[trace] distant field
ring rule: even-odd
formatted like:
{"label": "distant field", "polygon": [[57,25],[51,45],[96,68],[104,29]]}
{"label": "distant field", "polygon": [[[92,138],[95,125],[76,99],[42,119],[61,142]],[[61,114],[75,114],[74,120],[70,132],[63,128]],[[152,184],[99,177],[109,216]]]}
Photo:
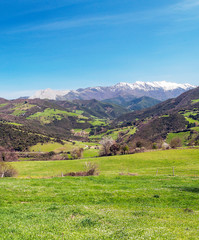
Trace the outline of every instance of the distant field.
{"label": "distant field", "polygon": [[19,170],[19,177],[46,177],[59,175],[63,172],[78,171],[83,170],[85,162],[92,161],[98,164],[101,175],[109,176],[112,175],[117,175],[122,172],[127,173],[127,172],[136,173],[140,175],[144,175],[155,176],[158,168],[158,174],[163,175],[172,175],[172,167],[176,168],[175,169],[175,174],[179,176],[199,176],[199,149],[188,149],[184,150],[174,150],[158,151],[142,153],[130,155],[122,155],[110,157],[106,157],[86,159],[74,160],[60,161],[38,162],[17,162],[11,163]]}
{"label": "distant field", "polygon": [[192,102],[193,104],[199,102],[199,99],[194,99],[196,100],[192,100]]}
{"label": "distant field", "polygon": [[126,135],[125,136],[133,135],[136,131],[136,127],[126,127],[122,128],[121,130],[121,128],[110,130],[109,130],[106,132],[101,134],[95,135],[93,135],[88,138],[93,139],[99,138],[99,139],[104,137],[109,136],[113,138],[115,141],[118,137],[119,132],[120,133],[125,133],[126,131]]}
{"label": "distant field", "polygon": [[170,144],[170,143],[173,138],[177,138],[176,137],[181,139],[183,147],[184,146],[186,146],[187,141],[188,143],[188,138],[190,135],[190,131],[187,132],[172,133],[169,133],[167,136],[166,142]]}
{"label": "distant field", "polygon": [[[11,239],[16,240],[49,240],[53,239],[66,240],[76,240],[91,239],[95,240],[108,239],[142,240],[161,239],[174,240],[185,239],[199,239],[199,168],[199,150],[170,150],[172,151],[156,152],[97,159],[93,160],[98,163],[102,175],[91,177],[64,177],[45,179],[0,179],[0,239],[5,240]],[[33,177],[49,176],[62,172],[60,171],[82,170],[85,160],[80,160],[75,161],[51,162],[32,162],[14,163],[20,173],[20,177],[32,176]],[[127,172],[137,172],[139,176],[118,176],[120,171]],[[176,176],[172,176],[171,166],[175,166]],[[156,168],[160,171],[156,177]]]}
{"label": "distant field", "polygon": [[[53,151],[57,153],[62,152],[60,151],[66,152],[71,151],[76,148],[82,148],[84,149],[83,156],[85,158],[94,157],[99,156],[99,149],[94,149],[94,147],[98,147],[100,145],[96,143],[73,141],[75,144],[74,144],[71,142],[65,142],[64,145],[55,142],[51,142],[43,144],[39,143],[37,145],[30,147],[30,151],[33,152],[48,152]],[[90,146],[91,148],[88,147]]]}

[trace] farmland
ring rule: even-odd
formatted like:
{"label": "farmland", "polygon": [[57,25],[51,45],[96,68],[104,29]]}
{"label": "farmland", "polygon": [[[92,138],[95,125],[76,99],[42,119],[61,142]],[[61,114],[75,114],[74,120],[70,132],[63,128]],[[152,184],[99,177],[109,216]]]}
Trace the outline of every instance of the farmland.
{"label": "farmland", "polygon": [[[149,152],[131,155],[67,161],[33,162],[16,162],[11,164],[18,169],[19,174],[18,178],[1,179],[0,184],[0,239],[198,239],[198,224],[199,210],[198,206],[199,196],[199,171],[199,149],[188,149],[186,150],[174,150]],[[100,176],[80,177],[58,177],[62,171],[82,171],[86,161],[93,161],[99,166]],[[172,171],[174,166],[175,176]]]}

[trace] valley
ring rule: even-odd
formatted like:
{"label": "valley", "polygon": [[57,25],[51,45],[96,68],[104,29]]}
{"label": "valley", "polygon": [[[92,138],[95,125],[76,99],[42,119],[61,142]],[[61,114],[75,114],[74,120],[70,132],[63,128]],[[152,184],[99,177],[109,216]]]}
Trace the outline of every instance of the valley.
{"label": "valley", "polygon": [[[138,239],[195,239],[199,238],[198,231],[199,135],[199,88],[194,88],[174,98],[162,102],[143,97],[130,99],[129,96],[100,101],[94,99],[90,100],[75,100],[23,99],[10,100],[0,99],[0,172],[2,177],[0,183],[0,239],[7,239]],[[132,105],[137,105],[137,109],[131,110]],[[144,107],[150,105],[152,100],[154,106]]]}

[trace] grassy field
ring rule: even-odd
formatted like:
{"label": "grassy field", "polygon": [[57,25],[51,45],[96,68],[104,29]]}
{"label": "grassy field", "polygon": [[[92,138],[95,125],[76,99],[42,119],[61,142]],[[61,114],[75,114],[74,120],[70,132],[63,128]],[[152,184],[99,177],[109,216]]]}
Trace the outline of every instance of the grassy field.
{"label": "grassy field", "polygon": [[172,169],[174,166],[176,175],[181,176],[199,176],[199,149],[187,149],[185,150],[174,150],[158,151],[142,153],[130,155],[121,155],[109,157],[94,158],[88,159],[73,160],[61,161],[52,161],[30,162],[32,161],[24,162],[15,162],[11,164],[19,171],[19,177],[44,177],[61,175],[61,172],[79,171],[83,170],[85,163],[89,161],[94,162],[99,166],[100,174],[106,176],[110,176],[117,175],[122,172],[127,173],[127,172],[136,173],[142,175],[155,176],[158,168],[158,174],[163,175],[172,175]]}
{"label": "grassy field", "polygon": [[[87,142],[74,141],[72,142],[64,142],[64,145],[55,142],[51,142],[43,144],[39,143],[38,144],[31,147],[30,148],[29,150],[32,152],[48,152],[53,151],[57,153],[61,152],[62,151],[66,152],[71,151],[75,148],[84,148],[84,157],[89,157],[98,156],[99,154],[99,150],[95,149],[88,149],[88,146],[92,147],[96,147],[100,145],[100,144],[95,143]],[[73,142],[75,143],[74,145]]]}
{"label": "grassy field", "polygon": [[[86,177],[68,177],[40,178],[59,174],[63,171],[74,171],[83,170],[85,160],[80,160],[52,162],[19,162],[11,163],[19,170],[19,179],[0,179],[0,239],[6,240],[15,239],[19,240],[52,239],[66,240],[87,239],[176,239],[199,239],[199,153],[198,149],[188,150],[175,150],[151,152],[124,156],[98,158],[91,160],[99,164],[100,176]],[[139,176],[131,176],[119,175],[120,172],[127,173],[137,173]],[[172,176],[172,166],[175,170],[175,176]],[[158,167],[158,176],[155,175]]]}
{"label": "grassy field", "polygon": [[99,139],[98,138],[100,139],[107,136],[111,136],[115,141],[118,137],[119,133],[123,133],[124,134],[126,132],[125,136],[128,137],[130,135],[131,135],[135,134],[136,130],[136,127],[132,128],[133,127],[125,127],[123,128],[121,130],[121,128],[110,130],[109,130],[106,132],[101,134],[89,136],[91,137],[88,138],[93,139],[97,139],[95,138]]}
{"label": "grassy field", "polygon": [[183,146],[186,146],[188,142],[188,139],[190,135],[190,131],[186,132],[172,133],[169,133],[167,136],[166,142],[170,144],[171,140],[174,138],[180,138]]}
{"label": "grassy field", "polygon": [[20,104],[15,104],[15,108],[12,109],[14,110],[12,114],[12,115],[17,116],[19,116],[25,114],[27,110],[28,110],[34,107],[35,105],[30,104],[26,103],[18,103]]}

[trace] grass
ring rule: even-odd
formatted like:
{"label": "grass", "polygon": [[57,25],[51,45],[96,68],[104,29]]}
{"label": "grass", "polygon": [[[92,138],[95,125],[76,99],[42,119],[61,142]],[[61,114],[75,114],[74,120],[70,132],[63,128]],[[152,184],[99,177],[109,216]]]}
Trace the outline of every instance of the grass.
{"label": "grass", "polygon": [[83,129],[73,129],[75,133],[78,133],[84,131],[87,133],[90,133],[91,129],[89,128],[85,129],[81,130]]}
{"label": "grass", "polygon": [[190,123],[194,123],[198,125],[199,125],[199,121],[197,120],[191,119],[193,118],[185,117],[186,120]]}
{"label": "grass", "polygon": [[[27,119],[37,119],[42,123],[46,124],[51,123],[54,119],[61,120],[64,116],[68,115],[68,112],[67,111],[63,111],[56,109],[52,109],[48,108],[46,109],[42,112],[38,112],[34,114],[29,116]],[[72,113],[70,114],[75,115],[76,115],[78,114]]]}
{"label": "grass", "polygon": [[12,109],[13,111],[12,115],[17,116],[19,116],[25,114],[27,111],[28,110],[36,106],[31,104],[25,103],[18,103],[20,104],[15,104],[15,107]]}
{"label": "grass", "polygon": [[109,130],[106,132],[101,134],[89,136],[91,137],[88,138],[93,139],[98,138],[102,138],[106,136],[111,136],[115,141],[118,137],[119,132],[120,133],[123,133],[128,132],[125,135],[126,137],[130,135],[132,135],[136,132],[136,128],[128,127],[123,128],[121,130],[121,128],[110,130]]}
{"label": "grass", "polygon": [[[101,175],[90,177],[64,177],[44,179],[36,179],[42,176],[51,176],[62,171],[75,171],[82,170],[85,160],[46,162],[19,162],[11,163],[20,171],[18,179],[0,179],[0,239],[4,240],[11,239],[15,240],[56,239],[72,240],[91,239],[95,240],[108,239],[168,239],[199,239],[199,233],[199,176],[199,149],[189,150],[175,150],[150,152],[132,155],[98,158],[92,160],[99,165]],[[119,176],[120,171],[127,172],[137,172],[139,176]],[[171,176],[173,165],[177,173],[175,177]],[[27,179],[20,179],[27,176],[35,177]],[[157,167],[160,173],[156,176]]]}
{"label": "grass", "polygon": [[83,156],[87,158],[91,157],[95,157],[99,155],[99,151],[98,149],[88,148],[88,146],[92,147],[97,146],[100,144],[87,142],[73,141],[76,143],[74,144],[71,142],[64,142],[64,145],[55,142],[51,142],[43,144],[39,143],[37,145],[30,147],[29,151],[30,150],[32,152],[48,152],[53,151],[57,153],[62,152],[60,151],[66,152],[71,151],[75,148],[79,147],[80,148],[85,148]]}
{"label": "grass", "polygon": [[[112,133],[106,135],[108,135],[112,137],[115,141],[118,137],[118,134],[120,133],[124,133],[127,132],[125,135],[127,136],[132,135],[136,132],[136,128],[128,127],[126,128],[120,129],[122,128],[114,130],[113,129]],[[111,132],[111,131],[110,129],[107,133]]]}
{"label": "grass", "polygon": [[0,104],[0,108],[1,108],[8,105],[8,103],[2,103],[4,104]]}
{"label": "grass", "polygon": [[195,127],[191,128],[191,130],[193,130],[199,132],[199,127]]}
{"label": "grass", "polygon": [[[29,119],[38,119],[41,123],[45,124],[49,124],[50,123],[54,120],[60,120],[67,116],[72,116],[77,117],[81,119],[89,119],[85,116],[78,114],[83,111],[75,112],[69,112],[56,109],[52,109],[48,108],[42,112],[38,112],[26,118]],[[81,121],[80,119],[79,121]],[[84,120],[83,122],[85,122]]]}
{"label": "grass", "polygon": [[73,160],[61,161],[39,162],[16,162],[12,163],[17,169],[19,173],[19,177],[46,177],[59,175],[63,172],[76,171],[81,171],[85,163],[89,161],[95,162],[99,167],[101,175],[108,176],[118,175],[121,172],[129,172],[136,173],[140,175],[150,175],[154,176],[158,168],[159,174],[166,175],[172,175],[172,167],[176,168],[175,169],[176,175],[181,176],[199,176],[199,171],[196,169],[199,169],[199,149],[187,149],[185,150],[174,150],[158,151],[142,153],[130,155],[121,155],[109,157],[94,158],[88,159]]}
{"label": "grass", "polygon": [[194,99],[196,100],[192,100],[193,105],[194,104],[199,102],[199,99]]}
{"label": "grass", "polygon": [[199,179],[187,177],[150,177],[144,176],[132,177],[128,176],[106,177],[100,176],[98,177],[69,177],[49,179],[3,179],[0,183],[0,197],[1,201],[0,210],[0,239],[4,240],[11,239],[19,240],[52,239],[78,240],[85,239],[147,239],[199,239],[198,225],[199,220],[199,209],[198,204],[199,198],[198,191]]}
{"label": "grass", "polygon": [[100,119],[95,119],[97,120],[90,121],[88,122],[94,126],[104,125],[107,123],[105,121]]}
{"label": "grass", "polygon": [[0,121],[0,123],[5,124],[17,126],[23,126],[23,124],[12,122],[6,122]]}
{"label": "grass", "polygon": [[169,133],[167,136],[166,142],[169,143],[170,143],[173,138],[177,138],[176,137],[181,139],[183,147],[184,146],[186,146],[188,141],[188,137],[190,136],[190,131],[186,132],[173,133]]}

